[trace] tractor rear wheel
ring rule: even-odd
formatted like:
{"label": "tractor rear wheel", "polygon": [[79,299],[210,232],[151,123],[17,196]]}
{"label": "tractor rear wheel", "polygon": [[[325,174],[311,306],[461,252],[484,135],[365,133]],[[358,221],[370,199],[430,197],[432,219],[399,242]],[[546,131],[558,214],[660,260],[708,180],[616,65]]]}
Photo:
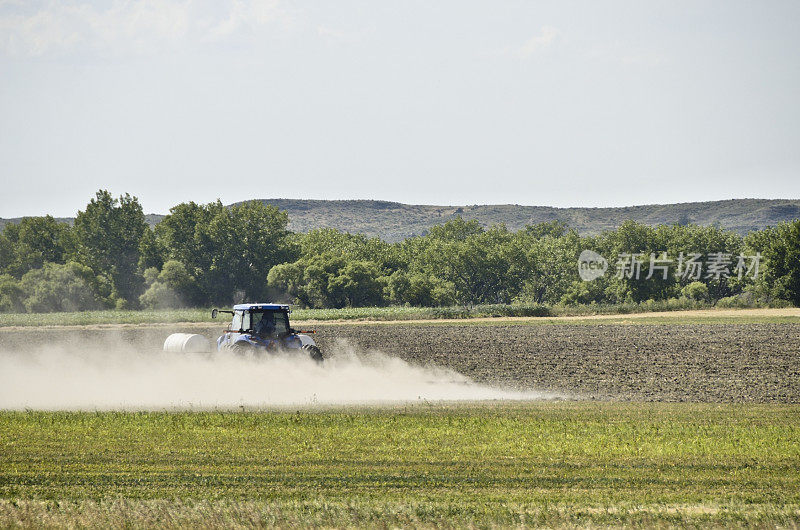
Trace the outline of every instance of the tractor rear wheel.
{"label": "tractor rear wheel", "polygon": [[307,344],[302,346],[301,350],[307,353],[311,359],[318,363],[322,362],[324,358],[322,352],[318,347],[314,345]]}
{"label": "tractor rear wheel", "polygon": [[254,347],[250,344],[246,342],[237,342],[230,348],[234,353],[241,356],[245,356],[253,352],[254,352]]}

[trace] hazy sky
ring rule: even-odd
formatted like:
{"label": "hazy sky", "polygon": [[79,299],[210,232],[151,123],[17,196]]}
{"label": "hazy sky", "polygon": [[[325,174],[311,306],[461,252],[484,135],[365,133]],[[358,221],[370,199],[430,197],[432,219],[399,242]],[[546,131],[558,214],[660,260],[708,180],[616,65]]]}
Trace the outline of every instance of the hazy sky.
{"label": "hazy sky", "polygon": [[138,196],[147,212],[164,213],[177,202],[259,198],[382,199],[413,203],[456,204],[510,203],[563,206],[604,206],[752,197],[799,198],[800,189],[800,1],[704,2],[362,1],[271,2],[259,1],[108,1],[104,2],[0,0],[0,217],[43,214],[74,215],[99,188]]}

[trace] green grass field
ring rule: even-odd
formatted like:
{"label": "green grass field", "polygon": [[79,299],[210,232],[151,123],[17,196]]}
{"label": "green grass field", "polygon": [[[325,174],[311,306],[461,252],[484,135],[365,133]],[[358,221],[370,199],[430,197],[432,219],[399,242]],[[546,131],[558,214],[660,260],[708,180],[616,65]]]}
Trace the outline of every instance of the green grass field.
{"label": "green grass field", "polygon": [[418,405],[390,408],[252,412],[138,413],[80,413],[0,412],[0,527],[79,526],[173,527],[196,526],[496,526],[540,525],[555,526],[632,525],[800,526],[800,407],[777,405],[731,405],[540,402],[524,404]]}

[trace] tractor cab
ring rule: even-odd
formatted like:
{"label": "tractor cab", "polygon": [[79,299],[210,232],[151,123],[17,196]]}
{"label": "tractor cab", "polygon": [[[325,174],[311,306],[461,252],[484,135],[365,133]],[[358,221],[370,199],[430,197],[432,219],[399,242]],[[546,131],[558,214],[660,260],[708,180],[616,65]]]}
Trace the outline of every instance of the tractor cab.
{"label": "tractor cab", "polygon": [[289,323],[289,308],[285,305],[270,304],[260,305],[243,304],[234,306],[233,316],[229,331],[235,333],[252,333],[264,338],[279,338],[290,334],[291,330]]}

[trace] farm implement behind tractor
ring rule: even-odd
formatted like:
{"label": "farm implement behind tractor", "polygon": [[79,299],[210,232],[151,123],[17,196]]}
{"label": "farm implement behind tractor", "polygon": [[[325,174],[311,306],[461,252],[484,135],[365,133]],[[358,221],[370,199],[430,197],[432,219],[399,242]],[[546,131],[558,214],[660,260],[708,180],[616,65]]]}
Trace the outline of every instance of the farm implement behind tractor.
{"label": "farm implement behind tractor", "polygon": [[[291,328],[289,318],[289,306],[281,304],[251,303],[235,305],[231,310],[212,309],[211,318],[217,318],[221,312],[232,315],[231,323],[217,340],[217,350],[231,352],[239,355],[260,354],[294,353],[307,356],[320,363],[323,359],[322,353],[310,336],[314,331],[299,331]],[[175,333],[169,336],[164,343],[164,351],[199,353],[211,351],[212,347],[207,338],[198,334]]]}

